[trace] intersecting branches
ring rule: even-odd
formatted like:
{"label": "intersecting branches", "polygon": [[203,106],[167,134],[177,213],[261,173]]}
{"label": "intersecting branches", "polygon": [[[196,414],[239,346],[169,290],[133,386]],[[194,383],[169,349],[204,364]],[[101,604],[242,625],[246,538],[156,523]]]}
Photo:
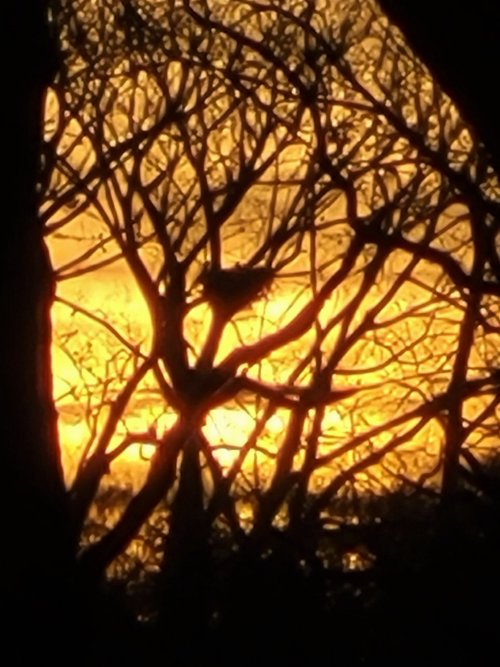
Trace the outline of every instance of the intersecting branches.
{"label": "intersecting branches", "polygon": [[[135,443],[154,447],[141,487],[109,532],[83,555],[90,567],[100,572],[128,546],[160,501],[168,504],[171,513],[166,552],[175,562],[187,506],[194,515],[200,541],[219,520],[240,540],[242,531],[258,541],[276,524],[297,523],[323,508],[348,485],[386,487],[406,478],[456,489],[464,460],[494,445],[497,411],[500,276],[498,182],[453,106],[370,3],[341,3],[330,11],[310,2],[123,2],[115,15],[108,0],[82,1],[61,8],[61,40],[67,51],[67,67],[48,96],[42,209],[60,287],[60,303],[78,313],[78,336],[85,338],[99,325],[126,358],[130,374],[111,389],[95,357],[92,372],[103,384],[102,415],[82,456],[71,491],[75,508],[75,533],[79,533],[111,465]],[[143,329],[139,342],[112,323],[119,299],[96,297],[106,280],[128,285],[126,313]],[[248,501],[251,518],[242,520],[236,508]],[[77,380],[66,395],[79,397]]]}

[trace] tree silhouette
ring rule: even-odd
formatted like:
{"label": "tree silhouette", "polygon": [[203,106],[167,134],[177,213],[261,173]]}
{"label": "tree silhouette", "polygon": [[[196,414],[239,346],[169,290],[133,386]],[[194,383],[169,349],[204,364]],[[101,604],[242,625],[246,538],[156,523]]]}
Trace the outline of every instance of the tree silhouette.
{"label": "tree silhouette", "polygon": [[[403,4],[389,0],[381,0],[380,4],[384,12],[399,26],[418,56],[427,64],[466,119],[470,121],[478,135],[485,143],[497,172],[500,167],[500,135],[497,122],[498,108],[491,84],[496,74],[499,51],[495,37],[500,18],[499,7],[483,0],[477,3],[473,14],[464,6],[458,6],[452,2],[441,2],[436,7],[430,2],[407,2]],[[443,44],[443,34],[447,38]]]}
{"label": "tree silhouette", "polygon": [[[67,505],[58,449],[56,414],[52,400],[50,345],[50,309],[53,301],[55,285],[37,213],[40,200],[37,184],[42,128],[43,95],[57,69],[55,42],[46,18],[46,3],[40,1],[23,8],[8,6],[5,14],[7,31],[12,38],[12,62],[7,69],[6,87],[9,91],[9,130],[16,139],[7,149],[10,167],[6,175],[6,225],[4,243],[2,305],[4,317],[2,356],[2,444],[4,471],[2,488],[4,537],[2,598],[6,619],[4,625],[7,641],[22,628],[31,631],[31,647],[43,652],[42,637],[56,624],[70,635],[71,631],[66,621],[70,609],[72,562],[67,531]],[[19,660],[26,659],[27,646],[17,646],[15,650]]]}
{"label": "tree silhouette", "polygon": [[[69,479],[73,541],[81,547],[82,569],[101,578],[111,564],[122,574],[135,561],[148,562],[175,601],[177,618],[193,613],[194,598],[204,619],[201,577],[210,564],[210,540],[216,531],[242,550],[263,554],[276,530],[294,536],[300,553],[306,553],[309,532],[333,521],[336,500],[400,485],[438,488],[444,498],[453,497],[463,484],[462,471],[474,485],[484,456],[498,445],[500,371],[498,353],[500,326],[499,183],[484,154],[451,102],[372,2],[132,2],[76,0],[59,3],[57,15],[65,66],[48,93],[45,131],[42,215],[57,275],[56,350],[66,365],[57,403],[61,419],[85,425],[86,437]],[[125,493],[121,507],[105,505],[106,489],[119,485],[115,473],[121,456],[134,447],[150,452],[141,484]],[[92,294],[106,280],[139,292],[143,314],[134,316],[110,297]]]}

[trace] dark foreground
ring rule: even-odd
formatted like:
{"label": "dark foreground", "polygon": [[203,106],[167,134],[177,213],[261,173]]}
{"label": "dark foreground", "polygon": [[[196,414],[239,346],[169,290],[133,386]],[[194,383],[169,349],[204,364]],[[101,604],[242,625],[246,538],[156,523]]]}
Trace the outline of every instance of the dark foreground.
{"label": "dark foreground", "polygon": [[3,664],[47,664],[54,664],[100,666],[127,665],[189,667],[210,666],[305,665],[470,665],[474,667],[500,664],[500,533],[498,489],[493,485],[488,494],[468,491],[446,503],[433,494],[413,491],[374,498],[352,498],[331,509],[330,516],[316,525],[302,526],[300,532],[274,530],[265,543],[244,545],[238,549],[225,541],[223,532],[215,536],[186,576],[170,580],[164,576],[136,572],[127,579],[107,584],[104,592],[90,594],[91,585],[84,591],[86,611],[75,611],[75,631],[62,638],[55,627],[53,636],[37,645],[38,659]]}

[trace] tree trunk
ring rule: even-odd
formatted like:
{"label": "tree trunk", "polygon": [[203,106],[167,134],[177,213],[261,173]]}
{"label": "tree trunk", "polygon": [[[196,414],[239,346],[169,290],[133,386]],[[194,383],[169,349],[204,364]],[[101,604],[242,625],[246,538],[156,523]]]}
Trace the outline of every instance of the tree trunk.
{"label": "tree trunk", "polygon": [[380,5],[389,18],[399,26],[415,52],[427,66],[456,104],[464,117],[474,128],[489,153],[497,172],[500,172],[500,129],[498,121],[500,110],[494,82],[498,76],[497,72],[500,53],[497,36],[500,19],[500,10],[497,3],[486,0],[476,0],[473,11],[469,5],[457,3],[453,0],[442,0],[437,3],[430,0],[379,0]]}
{"label": "tree trunk", "polygon": [[[2,349],[3,406],[4,410],[2,446],[5,477],[2,481],[4,517],[2,524],[5,539],[2,548],[9,558],[5,573],[7,597],[2,596],[9,617],[26,629],[30,627],[30,648],[43,648],[34,639],[52,635],[51,656],[55,652],[60,632],[73,633],[75,621],[68,609],[72,595],[72,556],[68,539],[67,502],[59,456],[56,414],[52,398],[50,310],[54,293],[54,281],[38,215],[38,195],[36,185],[39,171],[44,91],[54,73],[55,53],[48,32],[45,0],[33,0],[22,3],[9,3],[5,8],[8,32],[14,52],[10,54],[6,90],[8,94],[10,120],[5,132],[16,141],[4,143],[13,147],[4,159],[7,175],[8,214],[4,219],[5,272],[3,283],[4,342]],[[20,72],[11,63],[23,68]]]}

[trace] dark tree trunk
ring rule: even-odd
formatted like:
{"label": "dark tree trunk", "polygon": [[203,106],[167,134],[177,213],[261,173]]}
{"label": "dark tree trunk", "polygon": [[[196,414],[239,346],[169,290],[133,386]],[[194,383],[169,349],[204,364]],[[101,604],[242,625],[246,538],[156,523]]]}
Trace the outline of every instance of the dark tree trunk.
{"label": "dark tree trunk", "polygon": [[54,281],[38,215],[38,197],[36,185],[39,172],[44,91],[55,71],[55,49],[50,40],[44,0],[31,0],[21,3],[8,3],[4,9],[11,48],[4,85],[8,123],[4,129],[4,164],[7,175],[5,194],[8,206],[3,226],[4,259],[3,300],[2,304],[4,340],[2,347],[3,416],[2,420],[3,492],[2,551],[7,552],[8,560],[4,575],[7,593],[2,599],[9,617],[29,634],[18,645],[18,653],[29,646],[43,655],[42,639],[47,641],[52,655],[57,649],[60,632],[72,632],[76,624],[70,607],[74,602],[72,567],[73,560],[68,539],[67,501],[59,457],[56,415],[52,397],[50,310],[54,292]]}
{"label": "dark tree trunk", "polygon": [[498,122],[500,107],[495,83],[498,78],[498,66],[500,62],[500,45],[498,37],[500,26],[500,5],[489,0],[478,0],[472,5],[451,0],[379,0],[380,5],[389,18],[399,26],[415,52],[423,61],[457,105],[464,118],[472,125],[489,152],[496,170],[500,173],[500,126]]}

